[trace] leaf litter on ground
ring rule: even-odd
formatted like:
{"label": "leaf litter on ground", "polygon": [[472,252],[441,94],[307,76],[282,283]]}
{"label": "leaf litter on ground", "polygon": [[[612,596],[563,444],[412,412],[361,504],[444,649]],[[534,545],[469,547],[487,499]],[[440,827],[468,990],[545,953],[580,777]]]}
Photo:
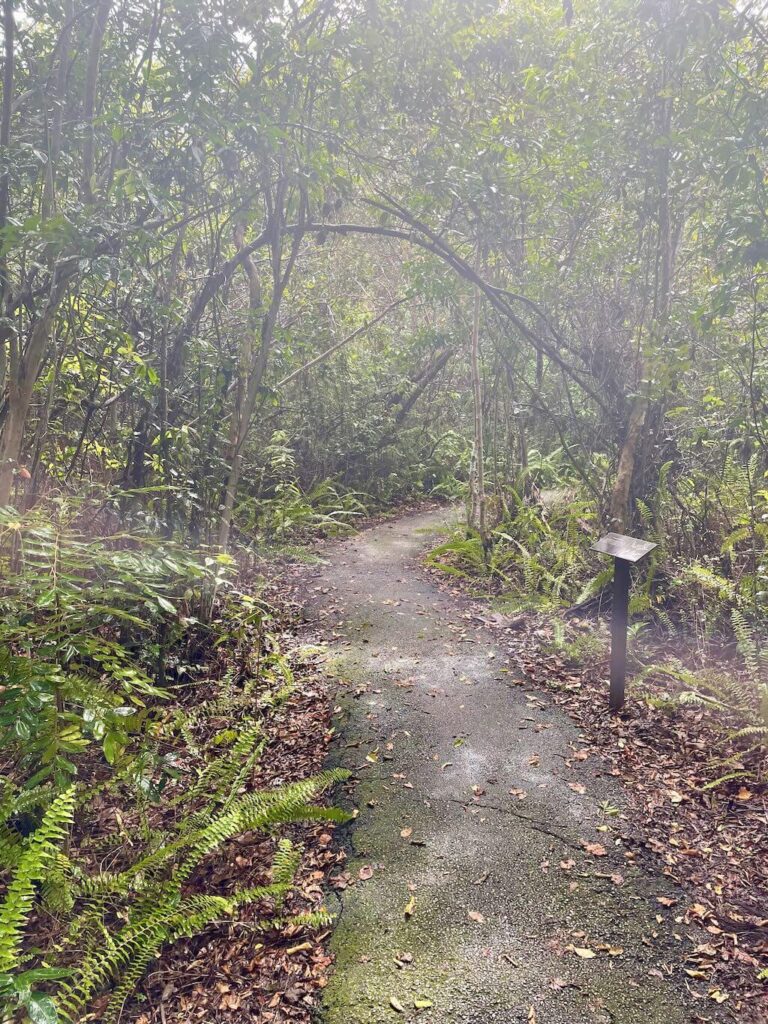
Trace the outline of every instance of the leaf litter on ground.
{"label": "leaf litter on ground", "polygon": [[[629,687],[626,709],[618,716],[607,714],[607,662],[601,657],[575,667],[551,650],[552,618],[538,612],[525,612],[512,617],[488,613],[471,581],[446,581],[438,569],[423,569],[440,589],[473,602],[467,614],[492,632],[494,643],[505,648],[510,660],[509,683],[537,689],[525,694],[532,705],[561,707],[582,728],[582,742],[565,761],[567,767],[596,757],[623,788],[627,805],[620,817],[623,846],[681,888],[686,896],[671,906],[660,905],[677,934],[691,924],[704,929],[712,941],[696,946],[680,942],[682,970],[708,982],[704,996],[715,1003],[727,1002],[742,1024],[763,1024],[768,1018],[768,789],[765,746],[729,744],[729,722],[721,720],[712,708],[681,704],[663,712],[654,707],[654,696],[668,704],[669,690],[649,677],[644,695]],[[606,854],[603,844],[583,844],[586,852],[597,859]],[[735,778],[728,777],[722,763],[728,756],[737,766]],[[624,884],[622,874],[605,875],[616,885]],[[581,784],[575,781],[568,786],[581,795]],[[724,739],[728,753],[719,758],[713,752],[723,749]]]}

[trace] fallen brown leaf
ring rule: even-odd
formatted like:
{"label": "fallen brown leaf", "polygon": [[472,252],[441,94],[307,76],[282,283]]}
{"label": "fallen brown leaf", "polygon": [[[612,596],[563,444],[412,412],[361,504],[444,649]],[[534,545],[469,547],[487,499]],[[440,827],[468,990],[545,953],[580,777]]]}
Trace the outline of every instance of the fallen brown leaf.
{"label": "fallen brown leaf", "polygon": [[582,841],[582,844],[585,850],[591,855],[597,857],[602,857],[607,855],[606,849],[601,843]]}

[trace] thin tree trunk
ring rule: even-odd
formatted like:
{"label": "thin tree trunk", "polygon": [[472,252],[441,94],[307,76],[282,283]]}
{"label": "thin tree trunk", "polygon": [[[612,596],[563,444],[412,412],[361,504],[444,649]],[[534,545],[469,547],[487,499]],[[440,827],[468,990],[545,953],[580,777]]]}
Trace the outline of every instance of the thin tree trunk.
{"label": "thin tree trunk", "polygon": [[88,57],[83,104],[83,117],[86,127],[82,159],[82,192],[85,202],[93,201],[93,184],[95,153],[95,129],[96,91],[101,50],[111,6],[111,0],[99,0],[94,18]]}
{"label": "thin tree trunk", "polygon": [[230,457],[230,467],[225,487],[224,501],[221,509],[218,539],[218,546],[221,551],[226,551],[229,544],[235,501],[240,481],[242,462],[242,448],[236,444]]}
{"label": "thin tree trunk", "polygon": [[437,356],[424,372],[421,378],[408,396],[403,399],[395,418],[395,426],[400,426],[406,419],[416,403],[422,395],[443,370],[455,352],[452,348],[446,348]]}
{"label": "thin tree trunk", "polygon": [[517,416],[518,436],[520,471],[523,483],[522,491],[525,496],[530,496],[533,490],[532,483],[528,470],[529,465],[528,450],[528,427],[527,416],[522,412]]}
{"label": "thin tree trunk", "polygon": [[[240,345],[238,360],[238,378],[235,390],[235,399],[231,415],[227,461],[229,467],[225,484],[224,497],[220,513],[218,537],[218,548],[225,552],[229,543],[233,513],[241,474],[243,449],[266,363],[266,358],[259,358],[254,366],[254,321],[262,306],[262,293],[261,282],[252,259],[249,255],[243,262],[243,269],[248,282],[249,292],[248,321]],[[241,224],[235,231],[235,242],[239,249],[243,248],[244,229]],[[267,330],[268,325],[264,323],[261,331]],[[264,338],[262,334],[262,349],[264,345]]]}
{"label": "thin tree trunk", "polygon": [[57,66],[55,90],[52,97],[53,109],[51,124],[47,132],[47,144],[48,158],[44,172],[44,187],[41,208],[42,218],[46,219],[52,212],[55,207],[56,170],[60,153],[65,104],[70,45],[74,19],[71,0],[64,2],[64,22],[56,48],[58,65]]}
{"label": "thin tree trunk", "polygon": [[31,478],[27,494],[27,507],[31,507],[35,500],[40,484],[40,463],[44,444],[50,421],[50,417],[59,380],[60,373],[67,347],[64,341],[58,348],[58,352],[54,355],[51,379],[47,389],[45,403],[38,422],[33,447],[32,445],[33,455],[30,470]]}
{"label": "thin tree trunk", "polygon": [[4,507],[10,504],[14,484],[17,458],[22,446],[25,420],[25,412],[20,403],[9,401],[8,413],[4,426],[0,451],[0,507]]}
{"label": "thin tree trunk", "polygon": [[[11,123],[13,104],[15,65],[15,25],[12,0],[4,0],[3,7],[4,47],[3,88],[2,110],[0,114],[0,159],[2,159],[2,167],[0,171],[0,231],[6,228],[8,219],[10,190],[10,156],[9,152]],[[5,268],[3,264],[3,284],[5,284]]]}
{"label": "thin tree trunk", "polygon": [[272,293],[269,305],[262,317],[258,352],[252,353],[253,323],[263,308],[262,285],[251,255],[244,250],[244,227],[239,224],[235,234],[235,241],[241,256],[241,264],[249,285],[249,327],[247,335],[246,359],[241,358],[241,372],[244,376],[245,384],[236,434],[237,442],[229,451],[229,466],[219,524],[218,543],[220,550],[226,550],[229,542],[233,512],[242,469],[242,453],[248,435],[267,366],[282,298],[297,260],[302,236],[300,231],[293,237],[289,254],[283,266],[282,235],[281,221],[286,201],[285,185],[282,181],[278,187],[269,228],[271,232]]}
{"label": "thin tree trunk", "polygon": [[[4,50],[2,109],[0,115],[0,231],[4,231],[8,224],[10,193],[10,153],[11,121],[13,105],[15,66],[15,25],[12,0],[4,0],[3,7]],[[0,328],[0,400],[4,393],[9,370],[9,346],[14,345],[13,328],[7,323]],[[0,259],[0,313],[7,314],[10,304],[11,285],[6,259]],[[5,406],[0,423],[0,435],[4,434],[9,410]],[[8,502],[0,500],[0,506]]]}
{"label": "thin tree trunk", "polygon": [[171,488],[172,480],[170,461],[168,425],[168,388],[167,365],[167,334],[164,325],[162,325],[159,352],[160,375],[159,418],[159,446],[164,488],[165,488],[164,500],[165,510],[163,531],[166,538],[171,538],[173,534],[174,505]]}
{"label": "thin tree trunk", "polygon": [[[640,359],[638,393],[631,406],[626,433],[620,453],[615,480],[611,493],[609,511],[611,528],[620,532],[626,531],[630,526],[631,514],[630,506],[638,456],[644,440],[650,402],[646,360]],[[670,148],[668,144],[659,147],[657,158],[658,213],[659,223],[657,251],[657,282],[652,329],[655,345],[663,345],[667,331],[673,272],[673,252],[670,209]],[[667,93],[669,87],[668,74],[668,58],[666,58],[662,70],[659,105],[658,132],[660,137],[669,139],[672,125],[673,100]]]}
{"label": "thin tree trunk", "polygon": [[640,395],[634,401],[630,412],[628,426],[620,455],[610,501],[610,525],[613,530],[623,532],[629,528],[630,512],[630,500],[638,449],[643,435],[648,409],[648,400],[646,395]]}
{"label": "thin tree trunk", "polygon": [[484,552],[487,558],[489,545],[484,474],[484,450],[482,384],[479,355],[479,342],[481,299],[480,290],[476,287],[474,293],[473,317],[470,347],[470,357],[474,414],[474,470],[471,486],[473,497],[473,507],[474,523],[479,533]]}
{"label": "thin tree trunk", "polygon": [[11,362],[8,386],[7,414],[0,443],[0,506],[9,505],[15,475],[22,449],[25,425],[35,383],[39,375],[49,344],[56,312],[68,285],[77,268],[77,261],[73,260],[54,271],[47,302],[31,329],[26,347],[22,352],[16,339],[11,338]]}

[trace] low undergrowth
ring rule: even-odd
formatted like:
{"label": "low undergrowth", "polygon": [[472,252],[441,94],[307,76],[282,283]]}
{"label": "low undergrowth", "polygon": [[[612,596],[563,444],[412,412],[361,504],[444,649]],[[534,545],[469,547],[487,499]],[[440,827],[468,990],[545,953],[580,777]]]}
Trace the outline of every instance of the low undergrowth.
{"label": "low undergrowth", "polygon": [[241,541],[245,546],[283,545],[305,541],[321,536],[333,536],[353,532],[355,523],[367,514],[374,503],[370,495],[345,488],[329,479],[322,479],[309,486],[302,485],[297,469],[294,447],[285,431],[276,431],[262,452],[261,464],[254,469],[251,492],[238,503],[234,511],[234,522]]}
{"label": "low undergrowth", "polygon": [[[757,472],[756,461],[749,473],[734,459],[728,459],[722,477],[704,495],[697,476],[671,478],[671,464],[663,467],[653,502],[637,502],[636,534],[657,544],[648,558],[633,569],[630,637],[644,680],[654,680],[653,701],[699,704],[713,720],[728,720],[731,733],[760,747],[768,742],[768,578],[768,491],[747,487]],[[552,644],[571,655],[575,664],[590,663],[603,652],[606,640],[598,625],[584,630],[572,627],[579,616],[592,625],[610,616],[612,565],[590,549],[601,532],[598,503],[557,460],[550,459],[542,466],[489,498],[489,515],[494,524],[487,547],[474,530],[457,528],[447,540],[427,553],[426,566],[479,596],[490,598],[502,613],[542,612],[552,616]],[[687,502],[696,506],[707,529],[696,535],[680,522],[680,494],[684,491]]]}
{"label": "low undergrowth", "polygon": [[503,505],[497,505],[501,521],[491,532],[492,543],[487,553],[475,531],[459,529],[444,543],[433,549],[427,556],[427,565],[474,586],[478,592],[492,593],[507,606],[520,610],[565,605],[578,599],[580,594],[587,595],[600,586],[600,578],[596,579],[588,549],[590,524],[594,518],[586,504],[577,508],[560,499],[546,510],[526,502],[513,490]]}
{"label": "low undergrowth", "polygon": [[[28,1019],[37,1024],[79,1019],[119,1020],[148,967],[168,946],[239,926],[262,939],[255,945],[266,952],[271,937],[313,935],[331,921],[317,888],[311,898],[296,899],[304,857],[295,823],[331,828],[347,816],[315,802],[343,773],[317,771],[328,734],[322,723],[326,710],[315,689],[317,649],[303,648],[277,617],[269,600],[238,589],[230,560],[193,554],[141,533],[109,532],[107,518],[80,504],[61,502],[26,515],[0,510],[4,565],[0,654],[4,683],[0,736],[0,870],[6,891],[0,907],[0,1004],[3,1020]],[[291,731],[291,709],[301,705],[307,688],[318,706],[313,737],[314,755],[288,768],[278,753]],[[266,751],[279,769],[273,773],[261,763]]]}

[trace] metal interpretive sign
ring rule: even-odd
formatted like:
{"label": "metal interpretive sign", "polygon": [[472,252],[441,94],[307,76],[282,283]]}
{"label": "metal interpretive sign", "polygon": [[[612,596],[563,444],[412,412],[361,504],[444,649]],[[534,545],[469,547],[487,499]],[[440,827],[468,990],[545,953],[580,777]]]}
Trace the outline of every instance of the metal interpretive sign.
{"label": "metal interpretive sign", "polygon": [[612,601],[610,681],[609,708],[615,712],[623,707],[625,696],[629,593],[631,580],[630,571],[631,565],[637,563],[657,547],[657,543],[609,532],[592,545],[592,550],[614,557],[614,575]]}

